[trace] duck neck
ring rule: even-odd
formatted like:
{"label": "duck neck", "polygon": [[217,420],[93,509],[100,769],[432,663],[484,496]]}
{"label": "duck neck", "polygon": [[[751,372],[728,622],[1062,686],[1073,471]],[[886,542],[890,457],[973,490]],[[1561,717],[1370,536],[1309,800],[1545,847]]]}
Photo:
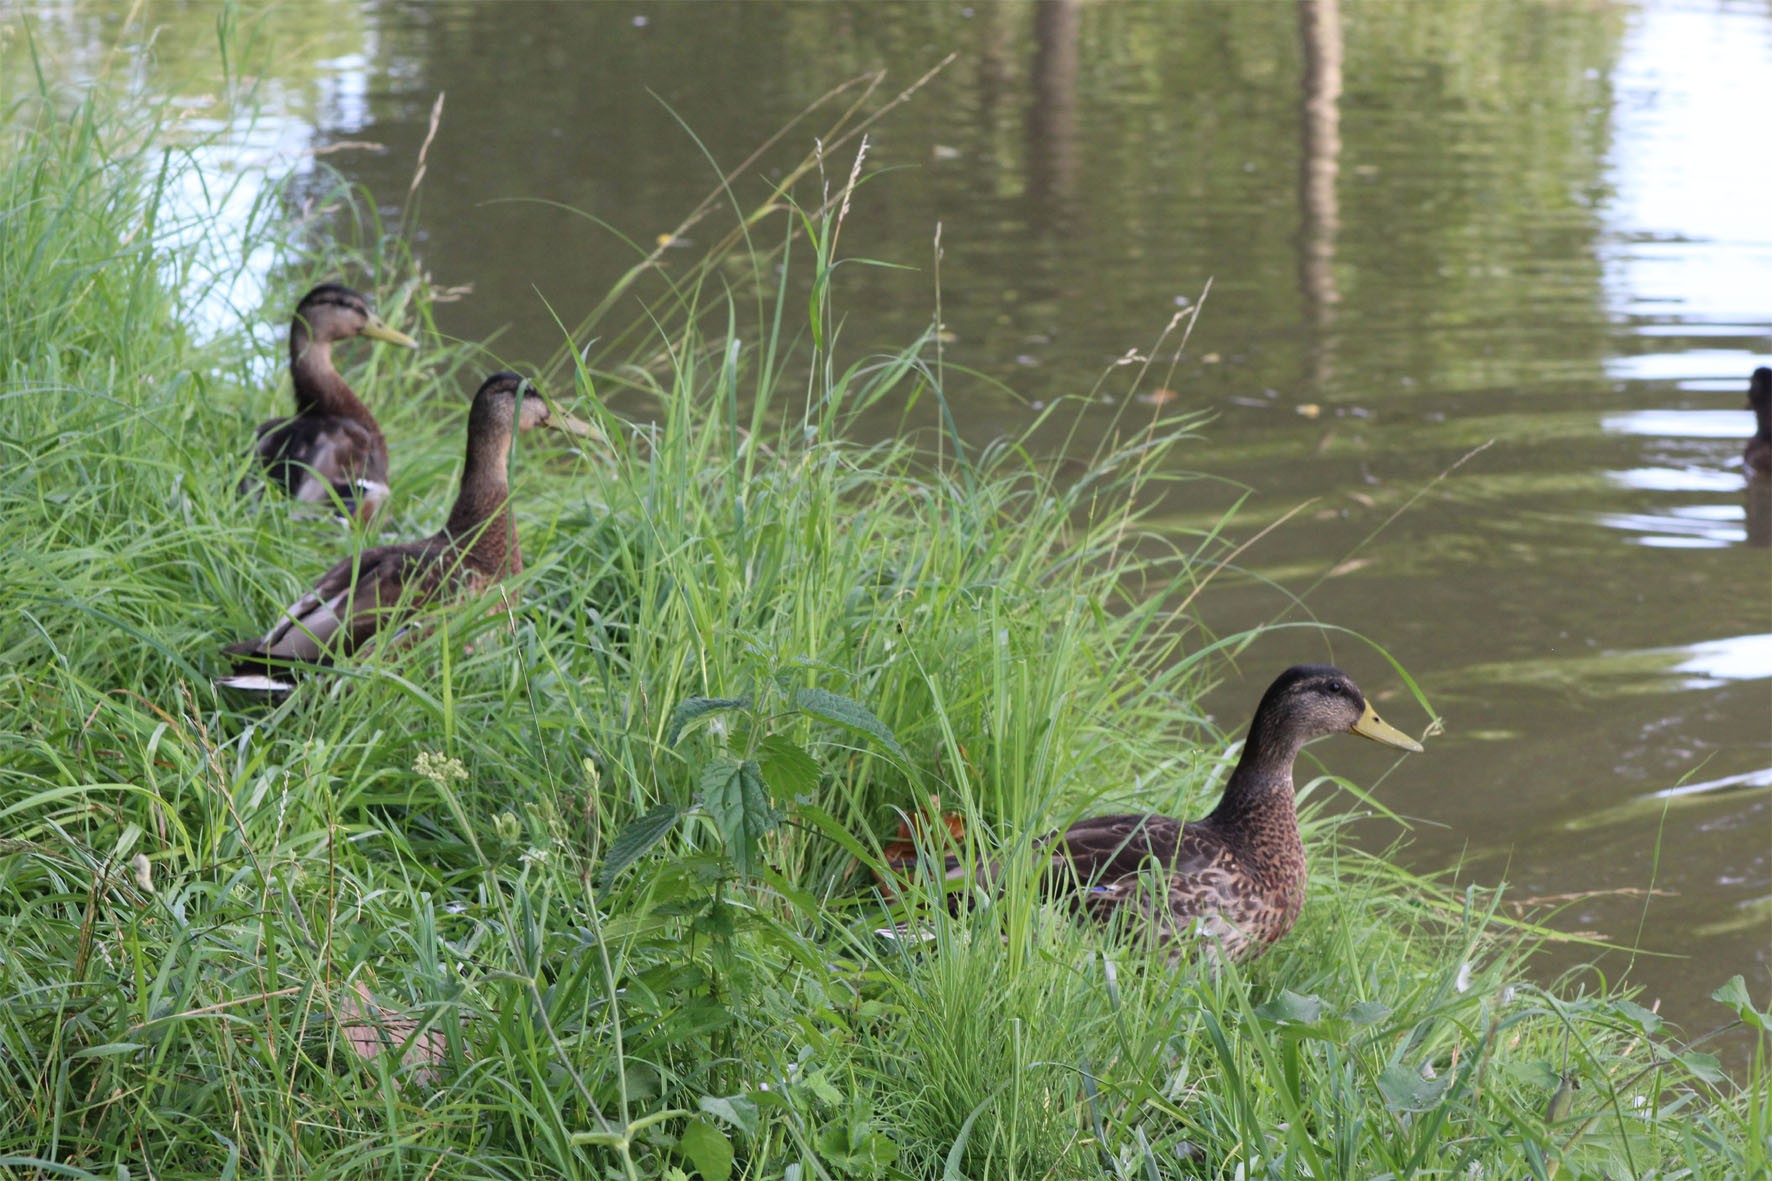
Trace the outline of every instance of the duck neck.
{"label": "duck neck", "polygon": [[1295,807],[1292,771],[1294,762],[1304,743],[1303,736],[1290,730],[1271,725],[1266,717],[1259,713],[1252,725],[1239,761],[1227,783],[1221,801],[1208,818],[1217,826],[1242,826],[1259,819],[1264,825],[1278,821],[1295,831]]}
{"label": "duck neck", "polygon": [[1772,443],[1772,397],[1764,400],[1756,401],[1753,407],[1756,418],[1756,433],[1754,437],[1755,441],[1760,442]]}
{"label": "duck neck", "polygon": [[495,578],[521,571],[522,566],[515,526],[509,503],[508,476],[509,432],[496,432],[494,437],[480,437],[471,431],[459,494],[442,533],[461,550],[463,563]]}
{"label": "duck neck", "polygon": [[290,331],[290,365],[297,413],[317,413],[354,419],[374,429],[376,425],[372,415],[337,371],[332,360],[332,340],[314,336],[305,322],[298,316]]}

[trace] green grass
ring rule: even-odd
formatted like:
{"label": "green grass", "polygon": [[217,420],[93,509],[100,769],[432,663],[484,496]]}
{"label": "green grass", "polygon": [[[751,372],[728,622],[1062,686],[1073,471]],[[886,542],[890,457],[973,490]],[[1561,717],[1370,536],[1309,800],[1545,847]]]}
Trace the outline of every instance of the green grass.
{"label": "green grass", "polygon": [[[145,147],[153,116],[94,96],[17,111],[0,171],[0,522],[0,1174],[23,1176],[778,1177],[1756,1177],[1768,1173],[1767,1039],[1737,1082],[1598,975],[1534,984],[1525,961],[1543,933],[1497,921],[1495,897],[1414,878],[1342,840],[1334,779],[1304,789],[1314,884],[1298,930],[1243,972],[1172,971],[1074,926],[1037,901],[1018,853],[1052,823],[1108,804],[1198,814],[1225,770],[1219,742],[1193,705],[1222,651],[1181,610],[1227,551],[1219,535],[1150,536],[1138,519],[1187,448],[1194,422],[1130,424],[1071,481],[1055,480],[1023,440],[972,448],[852,441],[855,415],[940,400],[943,374],[932,341],[854,359],[835,331],[836,205],[761,218],[729,248],[785,260],[782,284],[730,296],[707,266],[671,293],[632,355],[559,376],[556,393],[609,428],[611,447],[573,454],[526,436],[514,485],[529,570],[489,599],[438,612],[418,643],[351,662],[268,709],[215,694],[222,645],[255,630],[360,536],[234,497],[249,426],[278,407],[243,331],[202,339],[186,322],[192,229],[163,224],[165,172],[188,164]],[[395,440],[395,534],[434,529],[451,499],[461,418],[425,425],[474,383],[462,351],[370,350],[351,369]],[[1009,857],[1008,890],[956,917],[916,888],[906,903],[933,939],[893,942],[866,869],[901,814],[933,793],[965,815],[974,849]],[[356,274],[396,324],[429,315],[409,261],[373,225]],[[392,1015],[390,1051],[365,1057],[350,1047],[360,984]],[[239,318],[274,320],[338,258],[289,256],[272,305]],[[599,396],[623,386],[650,399],[646,426],[608,415]],[[1764,1022],[1743,991],[1717,1011]],[[1580,1085],[1549,1119],[1562,1077]]]}

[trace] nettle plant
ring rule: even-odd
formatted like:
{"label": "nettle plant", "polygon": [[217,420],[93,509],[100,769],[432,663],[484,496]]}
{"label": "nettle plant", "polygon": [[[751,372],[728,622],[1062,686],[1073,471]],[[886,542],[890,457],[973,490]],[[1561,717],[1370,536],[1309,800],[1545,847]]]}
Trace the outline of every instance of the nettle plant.
{"label": "nettle plant", "polygon": [[[614,1046],[620,1066],[594,1094],[600,1110],[616,1114],[575,1135],[576,1143],[613,1147],[637,1176],[635,1155],[665,1149],[709,1177],[730,1177],[737,1153],[783,1151],[764,1130],[764,1110],[779,1116],[798,1150],[821,1156],[847,1176],[876,1176],[896,1158],[898,1148],[878,1127],[867,1099],[849,1100],[809,1045],[791,1053],[751,1024],[758,1014],[799,1006],[774,994],[785,977],[801,981],[821,996],[831,988],[859,1004],[850,987],[829,981],[828,952],[763,908],[735,903],[728,886],[755,882],[817,910],[771,860],[773,839],[792,809],[815,813],[826,775],[816,754],[821,736],[858,738],[908,767],[900,742],[868,708],[847,695],[805,685],[805,667],[758,676],[753,692],[727,697],[696,696],[680,701],[668,719],[663,746],[681,759],[680,800],[657,805],[619,830],[598,870],[598,894],[613,903],[600,937],[621,949],[608,990],[621,1014]],[[741,1047],[774,1044],[774,1049],[751,1061]],[[674,836],[669,855],[647,858]]]}
{"label": "nettle plant", "polygon": [[701,822],[718,834],[730,876],[748,880],[761,876],[761,842],[782,825],[785,804],[814,802],[821,780],[820,764],[808,747],[787,734],[807,718],[875,743],[908,767],[904,750],[890,730],[856,699],[825,689],[792,684],[795,673],[780,673],[752,693],[733,697],[690,697],[672,711],[664,745],[675,750],[699,734],[703,741],[682,752],[690,768],[695,793],[690,803],[663,802],[630,823],[612,841],[600,872],[605,886],[658,845],[681,824]]}

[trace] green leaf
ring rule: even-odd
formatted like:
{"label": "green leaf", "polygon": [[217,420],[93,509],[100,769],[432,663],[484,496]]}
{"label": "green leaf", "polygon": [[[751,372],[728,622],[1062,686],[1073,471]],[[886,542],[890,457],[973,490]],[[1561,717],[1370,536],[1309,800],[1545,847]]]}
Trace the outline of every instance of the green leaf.
{"label": "green leaf", "polygon": [[698,791],[703,806],[724,839],[728,856],[742,877],[754,877],[757,869],[756,842],[779,823],[780,815],[772,805],[758,764],[753,760],[737,762],[721,758],[705,766],[698,777]]}
{"label": "green leaf", "polygon": [[[834,1122],[823,1128],[818,1135],[818,1146],[823,1157],[841,1167],[847,1164],[851,1149],[849,1130],[840,1122]],[[844,1167],[845,1172],[850,1171]]]}
{"label": "green leaf", "polygon": [[727,1097],[702,1096],[698,1102],[701,1110],[743,1131],[747,1136],[754,1135],[759,1115],[757,1102],[741,1094]]}
{"label": "green leaf", "polygon": [[734,1149],[726,1135],[707,1118],[697,1117],[689,1123],[678,1140],[677,1148],[694,1166],[698,1173],[707,1181],[729,1181],[734,1157]]}
{"label": "green leaf", "polygon": [[1676,1055],[1677,1060],[1699,1079],[1712,1084],[1722,1082],[1725,1076],[1719,1059],[1715,1054],[1693,1050],[1686,1050]]}
{"label": "green leaf", "polygon": [[647,853],[671,831],[683,815],[683,810],[675,805],[665,804],[658,806],[631,822],[619,832],[609,848],[600,871],[600,882],[605,887],[620,873]]}
{"label": "green leaf", "polygon": [[1755,1009],[1743,976],[1737,974],[1711,994],[1713,999],[1735,1010],[1742,1021],[1751,1028],[1763,1031],[1772,1031],[1772,1014],[1761,1012]]}
{"label": "green leaf", "polygon": [[1425,1111],[1435,1106],[1451,1079],[1429,1079],[1422,1077],[1420,1071],[1400,1063],[1393,1063],[1382,1072],[1378,1080],[1378,1086],[1388,1108],[1393,1111]]}
{"label": "green leaf", "polygon": [[1662,1019],[1654,1012],[1629,1000],[1617,999],[1610,1002],[1615,1013],[1643,1033],[1652,1034],[1658,1031],[1663,1025]]}
{"label": "green leaf", "polygon": [[827,811],[814,804],[801,804],[796,811],[797,818],[836,843],[863,864],[871,864],[874,860],[873,854],[851,833]]}
{"label": "green leaf", "polygon": [[662,1082],[658,1070],[650,1065],[627,1059],[622,1065],[623,1088],[630,1101],[644,1105],[657,1098],[662,1092]]}
{"label": "green leaf", "polygon": [[1369,1000],[1356,1003],[1347,1010],[1344,1018],[1352,1025],[1358,1027],[1375,1024],[1384,1020],[1391,1015],[1392,1009],[1381,1001]]}
{"label": "green leaf", "polygon": [[830,1107],[840,1107],[844,1096],[824,1075],[822,1071],[814,1071],[804,1077],[801,1085],[805,1087],[818,1099]]}
{"label": "green leaf", "polygon": [[750,697],[744,696],[733,698],[694,697],[684,700],[673,711],[669,722],[665,743],[668,747],[676,745],[684,729],[696,720],[721,712],[746,708],[750,705]]}
{"label": "green leaf", "polygon": [[905,757],[905,752],[890,731],[864,706],[847,696],[816,688],[802,688],[795,691],[793,698],[794,705],[808,715],[849,730],[871,736],[898,756]]}
{"label": "green leaf", "polygon": [[1546,1107],[1544,1119],[1547,1124],[1557,1124],[1569,1118],[1579,1084],[1578,1077],[1572,1073],[1556,1075],[1557,1085]]}
{"label": "green leaf", "polygon": [[1323,1006],[1321,999],[1313,995],[1301,995],[1283,989],[1279,996],[1255,1008],[1256,1015],[1266,1020],[1281,1024],[1314,1024],[1321,1019]]}
{"label": "green leaf", "polygon": [[1345,1040],[1349,1027],[1345,1020],[1325,1013],[1325,1003],[1316,995],[1301,995],[1283,989],[1278,996],[1254,1009],[1257,1016],[1277,1026],[1283,1036],[1292,1040],[1321,1040],[1339,1043]]}
{"label": "green leaf", "polygon": [[820,774],[818,764],[805,750],[790,740],[778,735],[772,735],[763,739],[759,746],[758,763],[775,799],[789,799],[802,795],[813,795],[819,786]]}
{"label": "green leaf", "polygon": [[860,1147],[864,1158],[876,1166],[885,1166],[893,1164],[897,1161],[899,1152],[897,1145],[891,1138],[880,1132],[869,1132]]}
{"label": "green leaf", "polygon": [[702,997],[691,999],[673,1012],[668,1035],[671,1045],[689,1044],[716,1031],[730,1027],[736,1019],[731,1010],[711,998]]}
{"label": "green leaf", "polygon": [[1737,974],[1713,991],[1710,998],[1732,1008],[1751,1007],[1751,998],[1746,986],[1743,975]]}
{"label": "green leaf", "polygon": [[734,916],[734,908],[716,897],[705,912],[694,920],[691,927],[697,934],[720,940],[730,939],[737,931],[737,923]]}

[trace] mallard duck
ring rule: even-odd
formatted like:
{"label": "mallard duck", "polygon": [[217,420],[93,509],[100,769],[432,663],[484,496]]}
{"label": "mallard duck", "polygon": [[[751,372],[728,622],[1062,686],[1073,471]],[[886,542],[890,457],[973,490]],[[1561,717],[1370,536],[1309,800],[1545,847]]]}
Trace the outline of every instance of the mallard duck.
{"label": "mallard duck", "polygon": [[[1306,863],[1294,806],[1293,763],[1303,744],[1319,736],[1347,731],[1411,752],[1423,749],[1414,740],[1381,720],[1348,675],[1329,665],[1299,665],[1286,670],[1269,686],[1256,711],[1241,755],[1216,809],[1204,819],[1188,822],[1152,814],[1115,814],[1081,820],[1045,842],[1050,858],[1041,875],[1047,889],[1093,920],[1109,924],[1129,915],[1169,948],[1172,963],[1191,954],[1195,938],[1209,942],[1208,956],[1244,961],[1257,957],[1291,930],[1302,906],[1306,882]],[[1154,882],[1144,875],[1149,868],[1161,875]]]}
{"label": "mallard duck", "polygon": [[1756,432],[1746,445],[1744,452],[1744,463],[1750,474],[1763,476],[1772,475],[1772,369],[1762,366],[1755,369],[1750,381],[1748,403],[1756,417]]}
{"label": "mallard duck", "polygon": [[[375,418],[334,367],[331,352],[334,342],[359,335],[410,348],[418,347],[418,341],[389,327],[373,313],[363,295],[337,284],[324,284],[311,290],[299,303],[290,328],[290,364],[296,415],[259,424],[254,453],[268,480],[299,502],[342,505],[347,514],[368,519],[388,494],[388,456],[386,444]],[[250,479],[242,484],[243,492],[253,485]]]}
{"label": "mallard duck", "polygon": [[533,386],[513,372],[500,372],[486,379],[475,396],[468,420],[466,456],[457,498],[443,529],[424,540],[374,547],[340,561],[323,574],[314,589],[290,606],[265,636],[233,644],[225,651],[237,659],[233,674],[216,680],[223,687],[280,694],[293,688],[287,672],[301,665],[323,665],[362,646],[384,627],[428,603],[444,591],[471,593],[522,569],[522,559],[508,497],[508,457],[512,433],[544,425],[583,435],[591,428],[567,415],[555,415]]}

